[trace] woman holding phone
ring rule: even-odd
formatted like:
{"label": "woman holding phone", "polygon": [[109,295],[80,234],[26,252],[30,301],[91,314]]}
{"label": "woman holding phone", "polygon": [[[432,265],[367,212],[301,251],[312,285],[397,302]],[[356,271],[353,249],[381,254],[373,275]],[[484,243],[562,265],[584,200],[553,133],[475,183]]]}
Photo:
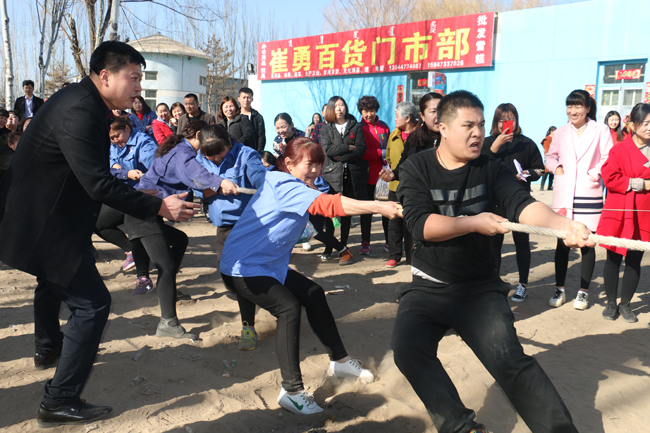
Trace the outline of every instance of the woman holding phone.
{"label": "woman holding phone", "polygon": [[[531,182],[537,180],[543,172],[544,166],[542,156],[536,144],[529,138],[523,135],[519,122],[518,113],[514,105],[509,103],[503,103],[496,108],[489,137],[486,137],[482,148],[482,152],[502,161],[509,166],[523,189],[530,192],[531,188]],[[511,298],[512,301],[519,302],[525,301],[531,260],[529,237],[528,233],[512,232],[513,239],[516,249],[516,256],[519,275],[519,283],[515,292]],[[498,234],[490,238],[492,250],[497,266],[497,274],[500,270],[502,245],[504,240],[504,234]],[[493,212],[505,218],[505,212],[498,208]]]}

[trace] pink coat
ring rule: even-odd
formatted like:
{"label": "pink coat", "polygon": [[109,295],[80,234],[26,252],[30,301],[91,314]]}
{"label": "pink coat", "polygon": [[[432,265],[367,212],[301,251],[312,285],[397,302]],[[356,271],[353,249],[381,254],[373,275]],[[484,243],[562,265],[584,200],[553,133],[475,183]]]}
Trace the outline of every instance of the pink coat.
{"label": "pink coat", "polygon": [[[555,174],[555,182],[553,190],[553,210],[558,212],[562,209],[566,209],[567,217],[583,223],[591,230],[595,231],[598,225],[603,197],[603,183],[601,175],[601,168],[607,159],[610,150],[613,144],[609,128],[606,124],[593,121],[589,119],[581,138],[575,133],[571,124],[567,124],[557,129],[554,133],[552,142],[546,155],[546,166],[550,172]],[[557,175],[556,170],[561,165],[565,175]]]}

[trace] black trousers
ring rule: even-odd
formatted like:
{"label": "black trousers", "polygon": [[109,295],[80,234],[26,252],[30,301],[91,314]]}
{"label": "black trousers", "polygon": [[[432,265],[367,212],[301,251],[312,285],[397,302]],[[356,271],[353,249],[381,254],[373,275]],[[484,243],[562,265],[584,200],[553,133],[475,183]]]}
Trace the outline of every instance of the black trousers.
{"label": "black trousers", "polygon": [[[625,268],[621,292],[621,304],[626,304],[630,302],[636,291],[640,279],[641,263],[643,256],[643,251],[638,251],[628,250],[625,259]],[[604,283],[608,302],[616,303],[619,277],[619,271],[623,256],[610,250],[607,250],[607,258],[604,267]]]}
{"label": "black trousers", "polygon": [[[324,254],[328,255],[332,253],[333,250],[342,251],[346,245],[341,242],[332,234],[334,230],[332,220],[322,215],[309,215],[309,220],[318,234],[313,237],[317,240],[325,244],[325,250]],[[328,233],[326,230],[327,224],[332,225],[332,233]]]}
{"label": "black trousers", "polygon": [[[389,249],[389,260],[395,260],[399,262],[402,256],[402,246],[404,246],[406,261],[409,265],[411,262],[411,254],[413,247],[413,240],[411,235],[402,218],[397,218],[388,221],[388,226],[387,241]],[[398,202],[397,197],[395,192],[389,191],[388,197],[389,201]]]}
{"label": "black trousers", "polygon": [[547,177],[548,179],[548,185],[546,189],[551,190],[553,186],[554,174],[550,172],[545,172],[542,176],[540,188],[540,190],[543,190]]}
{"label": "black trousers", "polygon": [[140,240],[147,254],[158,270],[158,276],[156,285],[161,311],[161,317],[165,319],[176,317],[176,275],[179,271],[182,260],[188,244],[188,237],[184,232],[164,223],[160,216],[151,224],[127,215],[125,221],[129,233],[138,233],[132,238]]}
{"label": "black trousers", "polygon": [[284,284],[273,278],[264,276],[252,277],[233,277],[222,274],[223,281],[229,289],[268,311],[277,318],[276,341],[276,352],[280,366],[283,388],[289,392],[300,391],[304,389],[300,367],[299,350],[300,328],[302,306],[306,311],[308,320],[314,332],[330,353],[331,359],[336,361],[346,357],[347,353],[341,340],[334,318],[328,305],[323,289],[317,284],[294,270],[289,270]]}
{"label": "black trousers", "polygon": [[[529,239],[529,234],[518,232],[512,232],[513,240],[515,244],[516,252],[516,258],[519,275],[519,282],[524,285],[528,284],[528,280],[531,262],[531,255]],[[491,250],[497,265],[497,275],[500,275],[501,258],[502,258],[501,252],[504,239],[504,234],[498,234],[490,237],[490,242]]]}
{"label": "black trousers", "polygon": [[[555,254],[555,261],[556,283],[556,287],[564,287],[567,274],[570,248],[566,246],[562,240],[558,238]],[[582,259],[581,262],[581,278],[580,289],[588,290],[592,278],[595,265],[596,256],[594,248],[584,247],[581,250]]]}
{"label": "black trousers", "polygon": [[110,243],[127,252],[132,252],[138,277],[149,276],[149,271],[150,261],[146,251],[138,239],[129,240],[126,234],[118,227],[124,225],[124,213],[117,210],[106,205],[102,205],[96,224],[94,232],[101,238]]}
{"label": "black trousers", "polygon": [[[370,241],[371,235],[372,214],[364,214],[360,215],[360,219],[361,233],[362,241]],[[382,216],[382,224],[384,235],[385,243],[388,243],[388,231],[389,219]],[[375,191],[376,185],[367,184],[367,196],[366,200],[374,200]]]}
{"label": "black trousers", "polygon": [[129,239],[123,231],[118,228],[120,226],[124,224],[124,213],[117,210],[106,205],[102,205],[101,209],[98,216],[94,232],[102,239],[116,246],[124,251],[129,252],[131,251],[131,246]]}
{"label": "black trousers", "polygon": [[[91,372],[106,322],[110,311],[111,297],[96,267],[90,248],[85,254],[81,264],[70,284],[65,288],[37,277],[38,284],[34,296],[35,336],[36,351],[47,356],[62,347],[61,357],[53,378],[46,383],[43,402],[50,405],[58,405],[78,401]],[[67,305],[71,313],[65,329],[65,338],[62,338],[59,320],[61,301]]]}
{"label": "black trousers", "polygon": [[481,286],[450,285],[442,289],[436,289],[439,293],[413,290],[402,296],[395,321],[392,343],[396,365],[408,380],[428,411],[436,428],[439,433],[466,433],[481,426],[474,421],[475,412],[464,406],[454,385],[437,356],[438,344],[450,328],[455,330],[494,378],[533,433],[569,433],[577,432],[567,408],[548,377],[535,359],[525,354],[517,336],[514,324],[514,316],[507,301],[508,286],[495,278]]}

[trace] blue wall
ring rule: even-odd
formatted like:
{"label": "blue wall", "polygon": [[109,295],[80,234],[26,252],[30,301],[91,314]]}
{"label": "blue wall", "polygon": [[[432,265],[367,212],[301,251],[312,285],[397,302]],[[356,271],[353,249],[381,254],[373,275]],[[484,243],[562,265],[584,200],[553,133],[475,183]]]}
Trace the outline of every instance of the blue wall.
{"label": "blue wall", "polygon": [[[645,18],[650,15],[650,0],[595,0],[565,5],[500,13],[497,19],[497,32],[494,67],[489,68],[458,70],[437,70],[447,75],[447,92],[463,89],[476,93],[484,103],[488,135],[495,107],[504,102],[511,102],[517,107],[523,132],[539,144],[550,125],[560,126],[566,123],[564,99],[573,89],[582,89],[587,84],[598,84],[598,62],[617,60],[648,59],[650,52]],[[272,81],[262,81],[262,113],[266,121],[268,148],[275,136],[273,119],[277,113],[285,111],[292,115],[296,127],[302,129],[310,123],[312,114],[319,111],[331,96],[338,95],[345,97],[352,114],[360,118],[356,105],[358,98],[366,94],[375,95],[382,106],[378,115],[392,127],[397,85],[407,85],[407,75],[403,73],[333,78]]]}

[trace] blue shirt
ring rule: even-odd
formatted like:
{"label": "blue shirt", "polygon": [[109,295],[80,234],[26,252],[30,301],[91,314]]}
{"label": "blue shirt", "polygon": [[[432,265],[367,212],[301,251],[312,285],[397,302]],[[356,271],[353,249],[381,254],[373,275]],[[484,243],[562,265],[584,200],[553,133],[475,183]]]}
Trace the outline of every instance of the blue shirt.
{"label": "blue shirt", "polygon": [[148,135],[137,130],[133,129],[127,143],[121,148],[115,145],[111,145],[110,154],[110,164],[111,168],[115,164],[119,164],[123,169],[110,168],[110,172],[115,176],[131,186],[134,186],[137,182],[136,180],[128,179],[128,171],[136,169],[146,173],[153,162],[155,158],[155,154],[158,148],[156,142]]}
{"label": "blue shirt", "polygon": [[186,192],[193,188],[202,190],[207,189],[219,189],[222,178],[207,171],[196,159],[195,150],[187,140],[183,139],[175,147],[162,157],[156,158],[150,168],[135,187],[137,189],[150,189],[158,191],[157,196],[163,199],[170,195]]}
{"label": "blue shirt", "polygon": [[138,117],[136,113],[133,113],[128,116],[128,118],[133,126],[133,128],[149,135],[153,138],[153,128],[151,128],[147,131],[146,127],[152,125],[153,120],[157,119],[157,114],[153,111],[148,112],[150,113],[143,114],[143,118],[141,121]]}
{"label": "blue shirt", "polygon": [[[199,152],[196,157],[197,161],[211,173],[216,174],[223,178],[231,181],[241,188],[260,189],[264,182],[266,170],[261,161],[260,153],[241,143],[235,142],[232,148],[219,165],[209,160]],[[234,225],[238,220],[253,196],[245,194],[231,195],[218,194],[208,197],[210,221],[217,227]],[[203,190],[194,190],[198,197],[203,197]]]}
{"label": "blue shirt", "polygon": [[302,181],[287,173],[275,171],[266,173],[264,184],[253,197],[226,240],[220,265],[221,272],[226,275],[242,277],[263,276],[271,277],[284,284],[288,270],[288,265],[293,247],[300,238],[309,218],[307,211],[314,200],[322,193],[309,187]]}

